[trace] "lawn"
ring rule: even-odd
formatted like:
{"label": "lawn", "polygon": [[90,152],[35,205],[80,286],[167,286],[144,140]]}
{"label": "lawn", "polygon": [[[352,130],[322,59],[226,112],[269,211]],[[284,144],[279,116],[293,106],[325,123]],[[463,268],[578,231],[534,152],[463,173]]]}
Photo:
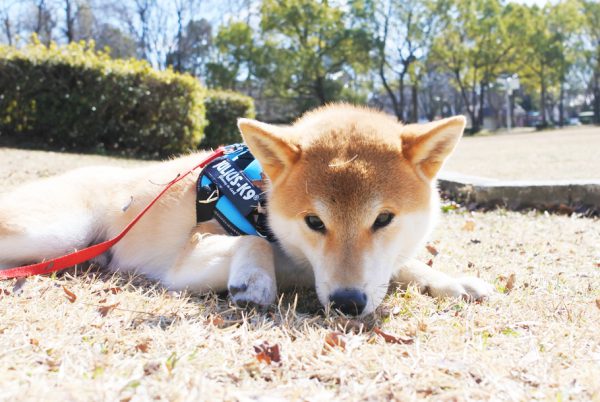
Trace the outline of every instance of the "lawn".
{"label": "lawn", "polygon": [[[236,308],[217,296],[167,292],[154,283],[138,278],[79,267],[54,277],[33,277],[24,282],[0,281],[0,400],[188,400],[211,399],[246,400],[255,398],[317,400],[402,400],[421,399],[444,400],[488,399],[501,400],[598,400],[600,396],[600,247],[600,223],[598,219],[552,215],[538,212],[520,213],[498,210],[484,213],[447,208],[428,248],[421,251],[420,259],[443,271],[476,275],[495,284],[499,293],[482,304],[469,304],[459,300],[436,301],[409,288],[406,292],[392,290],[375,315],[356,321],[321,312],[312,291],[283,295],[278,305],[265,312],[251,312]],[[0,179],[6,187],[39,176],[53,174],[69,166],[96,163],[101,159],[78,156],[27,152],[10,161],[9,156],[21,151],[1,150]],[[279,349],[279,355],[259,349],[265,343]],[[104,160],[113,163],[133,163],[121,160]]]}

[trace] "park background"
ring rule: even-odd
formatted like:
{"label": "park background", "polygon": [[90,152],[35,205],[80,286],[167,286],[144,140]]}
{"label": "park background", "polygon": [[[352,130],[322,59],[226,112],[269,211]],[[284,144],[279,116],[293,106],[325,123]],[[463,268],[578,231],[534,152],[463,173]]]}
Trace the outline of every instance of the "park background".
{"label": "park background", "polygon": [[418,0],[409,2],[389,0],[310,1],[198,0],[132,0],[128,1],[92,0],[5,0],[0,7],[1,43],[22,47],[34,33],[42,44],[94,41],[96,49],[107,49],[112,57],[144,59],[159,71],[168,68],[193,75],[206,87],[237,91],[254,98],[257,118],[271,122],[288,122],[305,111],[328,102],[339,101],[368,104],[386,110],[406,122],[426,121],[455,114],[466,114],[471,133],[511,126],[547,127],[600,122],[600,4],[592,0],[505,2],[497,0]]}
{"label": "park background", "polygon": [[[142,166],[173,154],[240,140],[235,124],[237,116],[252,116],[275,123],[287,123],[309,108],[333,101],[369,104],[411,122],[464,113],[469,119],[469,130],[446,167],[461,173],[497,178],[501,184],[466,185],[471,196],[487,188],[506,189],[505,180],[534,180],[514,187],[530,195],[541,190],[537,205],[512,212],[510,196],[492,207],[463,199],[444,200],[440,223],[418,258],[432,267],[456,275],[475,275],[493,284],[498,294],[480,305],[452,299],[434,300],[411,287],[406,291],[393,289],[374,315],[356,321],[321,311],[313,291],[284,294],[266,313],[239,309],[218,295],[169,292],[156,283],[134,275],[107,272],[95,266],[77,266],[60,274],[0,282],[0,400],[445,400],[599,400],[600,338],[600,224],[597,216],[600,162],[599,108],[600,2],[575,0],[514,2],[490,0],[388,1],[316,1],[0,0],[0,196],[22,183],[87,165]],[[507,134],[506,83],[514,88],[508,97],[512,134]],[[574,194],[595,201],[595,206],[573,204]]]}

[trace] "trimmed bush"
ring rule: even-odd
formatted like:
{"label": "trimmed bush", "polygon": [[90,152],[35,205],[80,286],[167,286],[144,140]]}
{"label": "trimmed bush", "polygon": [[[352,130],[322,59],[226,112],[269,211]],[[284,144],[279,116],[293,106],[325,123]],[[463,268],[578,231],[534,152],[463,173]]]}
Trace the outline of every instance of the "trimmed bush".
{"label": "trimmed bush", "polygon": [[198,148],[206,124],[204,103],[206,91],[193,76],[175,73],[171,70],[156,71],[145,61],[111,59],[107,53],[95,50],[93,43],[73,43],[66,46],[52,45],[48,48],[33,39],[33,43],[21,49],[0,45],[0,142],[7,145],[75,151],[93,152],[152,158],[162,157]]}
{"label": "trimmed bush", "polygon": [[237,127],[237,119],[240,117],[255,118],[255,112],[253,99],[249,97],[235,92],[216,90],[209,90],[205,99],[206,117],[209,122],[205,130],[205,134],[200,146],[202,149],[215,148],[219,146],[241,142],[242,138]]}

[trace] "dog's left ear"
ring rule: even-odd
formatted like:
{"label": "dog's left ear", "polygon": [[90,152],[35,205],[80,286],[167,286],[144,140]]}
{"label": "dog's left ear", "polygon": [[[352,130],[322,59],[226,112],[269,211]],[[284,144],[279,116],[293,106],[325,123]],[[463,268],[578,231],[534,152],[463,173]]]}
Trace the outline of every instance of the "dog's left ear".
{"label": "dog's left ear", "polygon": [[457,116],[423,124],[412,124],[404,126],[402,132],[402,150],[404,157],[417,166],[424,175],[429,179],[433,179],[436,175],[447,157],[451,154],[463,133],[466,124],[466,120],[464,116]]}
{"label": "dog's left ear", "polygon": [[274,183],[286,173],[289,169],[300,157],[300,148],[289,140],[285,134],[286,128],[263,123],[252,119],[240,118],[238,121],[238,125],[245,142],[248,146],[251,152],[259,161],[267,174],[272,181]]}

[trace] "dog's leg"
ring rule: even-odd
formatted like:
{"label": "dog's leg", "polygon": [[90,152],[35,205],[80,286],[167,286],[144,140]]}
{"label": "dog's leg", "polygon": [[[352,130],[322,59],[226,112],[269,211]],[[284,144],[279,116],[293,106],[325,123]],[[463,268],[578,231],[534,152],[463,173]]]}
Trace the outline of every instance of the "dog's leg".
{"label": "dog's leg", "polygon": [[454,278],[442,272],[433,269],[427,265],[417,260],[412,260],[402,265],[392,280],[404,286],[410,283],[416,284],[420,291],[437,298],[450,297],[460,297],[469,300],[481,300],[487,298],[494,293],[493,287],[485,281],[475,277],[466,277]]}
{"label": "dog's leg", "polygon": [[253,304],[261,306],[266,306],[274,302],[276,298],[276,284],[273,253],[272,246],[264,239],[254,236],[203,235],[198,233],[192,236],[189,243],[179,256],[175,264],[166,274],[162,281],[169,287],[175,289],[187,288],[191,290],[202,291],[212,290],[217,291],[229,290],[232,300],[239,305]]}

